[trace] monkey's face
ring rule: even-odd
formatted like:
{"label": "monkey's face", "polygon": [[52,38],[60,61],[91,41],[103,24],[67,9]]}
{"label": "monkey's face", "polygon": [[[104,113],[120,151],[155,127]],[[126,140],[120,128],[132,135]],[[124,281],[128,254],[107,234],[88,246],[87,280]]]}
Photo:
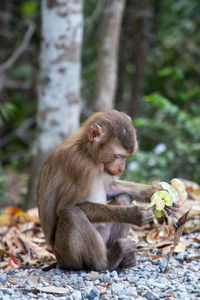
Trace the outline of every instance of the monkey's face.
{"label": "monkey's face", "polygon": [[130,144],[128,143],[129,139],[129,135],[127,131],[122,127],[120,127],[116,134],[114,132],[112,128],[108,126],[102,126],[102,124],[93,123],[88,126],[86,131],[88,140],[87,147],[88,151],[95,162],[99,164],[103,164],[105,172],[113,176],[119,175],[124,171],[125,167],[126,158],[132,155],[137,149],[137,144],[136,135],[133,127],[132,132],[130,129]]}
{"label": "monkey's face", "polygon": [[[110,147],[109,151],[107,151],[107,156],[103,163],[104,163],[104,171],[113,176],[122,174],[125,168],[126,158],[130,156],[132,153],[129,152],[121,146],[118,140],[115,140],[115,142],[111,144],[110,143]],[[109,152],[110,155],[108,155]]]}
{"label": "monkey's face", "polygon": [[111,163],[104,163],[104,168],[105,172],[109,173],[108,174],[113,176],[122,174],[123,170],[124,172],[125,166],[126,158],[120,155],[116,154],[115,156],[115,160]]}

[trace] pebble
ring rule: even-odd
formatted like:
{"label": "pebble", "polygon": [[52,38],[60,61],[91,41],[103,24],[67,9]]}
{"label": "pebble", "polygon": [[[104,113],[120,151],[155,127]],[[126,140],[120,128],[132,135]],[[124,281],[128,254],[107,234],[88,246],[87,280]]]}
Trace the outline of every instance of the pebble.
{"label": "pebble", "polygon": [[5,283],[7,280],[7,278],[5,274],[0,274],[0,282]]}
{"label": "pebble", "polygon": [[[85,271],[75,272],[63,270],[56,268],[44,273],[41,269],[18,270],[12,269],[6,273],[0,269],[0,300],[26,300],[33,299],[56,300],[80,300],[84,299],[91,300],[131,300],[135,299],[140,300],[150,300],[165,299],[176,300],[180,299],[189,300],[195,300],[200,299],[200,260],[195,260],[188,263],[185,261],[188,256],[193,256],[198,255],[200,248],[199,243],[194,243],[191,249],[173,255],[169,264],[169,270],[165,275],[163,272],[166,267],[166,258],[159,258],[152,261],[147,257],[138,255],[138,262],[137,266],[119,272],[115,271],[109,272],[89,272]],[[57,294],[52,292],[52,294],[37,291],[35,287],[44,287],[48,288],[49,286],[66,288],[68,292],[65,294]],[[199,237],[197,232],[194,236]]]}

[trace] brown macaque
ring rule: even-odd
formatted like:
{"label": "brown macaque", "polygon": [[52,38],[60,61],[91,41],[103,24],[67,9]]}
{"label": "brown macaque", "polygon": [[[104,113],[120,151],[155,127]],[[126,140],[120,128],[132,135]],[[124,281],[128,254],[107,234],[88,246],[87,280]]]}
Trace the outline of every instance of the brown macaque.
{"label": "brown macaque", "polygon": [[[41,223],[46,239],[53,249],[59,266],[69,270],[78,270],[85,269],[101,271],[106,269],[111,270],[135,266],[135,243],[127,237],[130,224],[143,225],[152,221],[154,213],[142,206],[131,206],[132,199],[148,202],[152,194],[159,188],[155,186],[117,180],[113,177],[121,174],[125,167],[126,158],[134,154],[137,149],[136,131],[130,118],[124,113],[114,110],[93,114],[77,132],[62,142],[48,157],[41,170],[38,187],[38,204]],[[114,196],[112,201],[107,200],[108,196]]]}

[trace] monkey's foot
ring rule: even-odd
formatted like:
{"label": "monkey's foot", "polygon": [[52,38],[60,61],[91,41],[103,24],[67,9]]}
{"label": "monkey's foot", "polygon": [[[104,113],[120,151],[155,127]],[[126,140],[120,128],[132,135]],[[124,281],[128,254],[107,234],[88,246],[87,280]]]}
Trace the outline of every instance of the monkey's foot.
{"label": "monkey's foot", "polygon": [[129,238],[125,238],[124,240],[123,238],[123,251],[124,255],[123,258],[119,264],[118,268],[117,268],[118,270],[135,266],[136,264],[136,256],[135,254],[136,250],[136,246],[134,241]]}
{"label": "monkey's foot", "polygon": [[135,255],[135,242],[129,238],[121,238],[115,241],[115,242],[110,249],[108,254],[109,268],[110,270],[117,269],[121,269],[128,268],[134,266],[136,262]]}

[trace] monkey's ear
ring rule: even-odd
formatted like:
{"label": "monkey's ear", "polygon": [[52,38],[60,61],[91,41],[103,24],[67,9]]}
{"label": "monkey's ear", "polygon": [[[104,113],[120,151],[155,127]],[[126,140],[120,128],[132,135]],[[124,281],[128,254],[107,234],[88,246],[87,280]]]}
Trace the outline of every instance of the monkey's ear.
{"label": "monkey's ear", "polygon": [[93,123],[95,124],[91,124],[88,128],[87,131],[87,135],[90,142],[99,142],[103,136],[104,134],[103,130],[102,130],[101,126],[97,125],[99,124]]}

